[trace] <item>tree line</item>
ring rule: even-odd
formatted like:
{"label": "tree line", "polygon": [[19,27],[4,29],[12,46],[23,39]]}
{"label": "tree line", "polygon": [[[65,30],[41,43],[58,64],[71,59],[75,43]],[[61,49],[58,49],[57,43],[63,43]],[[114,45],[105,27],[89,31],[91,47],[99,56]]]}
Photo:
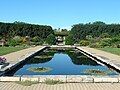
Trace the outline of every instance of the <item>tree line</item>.
{"label": "tree line", "polygon": [[2,40],[6,41],[5,45],[8,46],[17,46],[26,45],[24,46],[31,45],[39,45],[48,44],[52,44],[53,42],[53,40],[48,40],[54,37],[55,39],[54,35],[54,31],[51,26],[44,25],[28,24],[30,23],[18,22],[17,21],[13,23],[6,23],[0,22],[0,40]]}
{"label": "tree line", "polygon": [[77,24],[73,25],[70,31],[69,30],[69,34],[66,38],[66,44],[71,45],[78,44],[76,45],[86,46],[95,47],[93,48],[97,47],[95,48],[108,47],[115,47],[120,48],[120,24],[107,24],[103,22],[99,21],[96,21],[96,22],[84,24]]}
{"label": "tree line", "polygon": [[77,24],[73,25],[70,31],[68,31],[65,29],[63,29],[58,32],[58,30],[53,30],[51,26],[44,25],[40,25],[30,24],[22,22],[6,23],[0,22],[0,40],[3,39],[7,41],[8,46],[14,46],[24,44],[40,45],[47,44],[51,45],[56,44],[56,35],[65,35],[66,37],[65,45],[72,45],[76,44],[85,45],[83,46],[89,45],[92,47],[100,47],[109,46],[116,47],[120,47],[120,24],[107,24],[103,22],[99,21],[95,21],[97,22],[82,24]]}
{"label": "tree line", "polygon": [[47,36],[54,33],[54,32],[51,26],[44,25],[40,25],[30,24],[22,22],[7,23],[0,22],[0,37],[4,37],[8,39],[14,37],[15,36],[19,36],[23,37],[27,36],[32,37],[38,36],[42,39],[47,38]]}
{"label": "tree line", "polygon": [[75,41],[78,42],[80,40],[82,40],[87,39],[85,38],[89,35],[93,37],[93,38],[98,37],[101,35],[106,33],[107,34],[112,37],[120,35],[120,24],[105,24],[104,22],[96,21],[98,22],[83,24],[79,24],[73,25],[71,31],[70,32],[72,35]]}

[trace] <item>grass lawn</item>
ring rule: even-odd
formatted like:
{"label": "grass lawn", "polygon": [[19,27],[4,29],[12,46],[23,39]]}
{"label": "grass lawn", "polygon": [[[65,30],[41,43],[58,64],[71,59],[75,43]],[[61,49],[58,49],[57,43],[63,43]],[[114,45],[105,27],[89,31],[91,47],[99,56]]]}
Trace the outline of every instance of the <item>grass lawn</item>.
{"label": "grass lawn", "polygon": [[97,49],[101,50],[115,54],[120,55],[120,48],[112,48],[109,47],[105,48],[99,48]]}
{"label": "grass lawn", "polygon": [[15,52],[26,48],[28,47],[0,47],[0,56],[3,55],[13,52]]}

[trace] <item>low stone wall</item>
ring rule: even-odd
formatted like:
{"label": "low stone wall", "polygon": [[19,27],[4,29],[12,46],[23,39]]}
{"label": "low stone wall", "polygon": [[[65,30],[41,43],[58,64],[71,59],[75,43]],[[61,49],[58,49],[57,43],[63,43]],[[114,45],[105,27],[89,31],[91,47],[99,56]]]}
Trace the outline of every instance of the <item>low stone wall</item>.
{"label": "low stone wall", "polygon": [[10,77],[0,77],[0,82],[8,82],[23,81],[27,81],[25,80],[31,81],[46,82],[44,81],[48,79],[53,80],[60,80],[61,82],[70,83],[120,83],[120,76],[114,77],[105,76],[101,77],[88,76],[76,75],[42,75],[38,76],[27,76],[17,77],[19,76],[15,77],[16,76]]}

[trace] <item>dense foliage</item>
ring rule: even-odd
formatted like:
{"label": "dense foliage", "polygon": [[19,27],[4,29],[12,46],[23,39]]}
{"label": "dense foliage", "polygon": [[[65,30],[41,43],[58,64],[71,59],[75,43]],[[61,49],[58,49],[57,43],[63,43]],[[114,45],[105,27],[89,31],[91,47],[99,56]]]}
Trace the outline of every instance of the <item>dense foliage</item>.
{"label": "dense foliage", "polygon": [[69,31],[66,30],[68,29],[58,29],[53,30],[51,26],[42,25],[38,25],[30,24],[22,22],[6,23],[4,23],[0,22],[0,40],[4,40],[8,42],[5,44],[9,46],[24,45],[38,45],[47,44],[52,45],[56,44],[56,40],[57,41],[55,37],[58,36],[64,36],[66,37],[65,44],[67,45],[71,45],[78,44],[82,46],[87,46],[99,48],[102,47],[115,47],[120,48],[120,24],[106,24],[103,22],[98,21],[96,22],[84,24],[79,24],[73,25],[71,30]]}
{"label": "dense foliage", "polygon": [[75,42],[73,41],[75,41],[73,37],[74,36],[69,34],[66,38],[65,40],[65,44],[68,45],[74,45]]}
{"label": "dense foliage", "polygon": [[102,22],[96,22],[92,23],[84,24],[79,24],[73,25],[71,30],[70,33],[71,34],[73,35],[73,39],[75,40],[75,43],[78,43],[83,46],[87,46],[99,48],[100,47],[115,47],[119,48],[120,46],[120,24],[106,24]]}
{"label": "dense foliage", "polygon": [[0,36],[2,37],[11,38],[9,37],[19,36],[23,37],[28,36],[33,37],[38,36],[43,39],[44,38],[45,38],[50,34],[55,32],[53,31],[51,26],[47,26],[39,25],[29,24],[20,22],[10,23],[2,23],[1,21],[0,26]]}
{"label": "dense foliage", "polygon": [[43,42],[47,37],[48,36],[51,34],[54,34],[54,32],[51,26],[41,25],[37,25],[31,24],[20,22],[8,23],[4,23],[0,22],[0,39],[2,39],[6,40],[8,45],[11,46],[15,46],[20,44],[24,44],[28,43],[26,44],[31,43],[28,41],[32,41],[32,44],[39,44],[43,43]]}
{"label": "dense foliage", "polygon": [[99,37],[101,34],[106,33],[110,36],[113,36],[120,35],[120,24],[106,24],[102,22],[93,22],[95,23],[81,24],[77,24],[72,26],[71,33],[73,34],[76,41],[77,42],[80,40],[86,39],[86,36],[90,35],[94,38],[95,37]]}
{"label": "dense foliage", "polygon": [[49,34],[51,35],[48,35],[46,39],[46,43],[50,45],[55,45],[56,43],[56,39],[54,34]]}

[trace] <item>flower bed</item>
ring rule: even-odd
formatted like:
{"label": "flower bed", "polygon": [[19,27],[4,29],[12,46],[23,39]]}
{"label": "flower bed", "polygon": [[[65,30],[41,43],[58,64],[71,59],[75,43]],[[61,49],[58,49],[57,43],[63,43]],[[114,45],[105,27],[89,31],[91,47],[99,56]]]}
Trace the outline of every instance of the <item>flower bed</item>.
{"label": "flower bed", "polygon": [[4,64],[6,62],[6,58],[4,57],[0,57],[0,64]]}

